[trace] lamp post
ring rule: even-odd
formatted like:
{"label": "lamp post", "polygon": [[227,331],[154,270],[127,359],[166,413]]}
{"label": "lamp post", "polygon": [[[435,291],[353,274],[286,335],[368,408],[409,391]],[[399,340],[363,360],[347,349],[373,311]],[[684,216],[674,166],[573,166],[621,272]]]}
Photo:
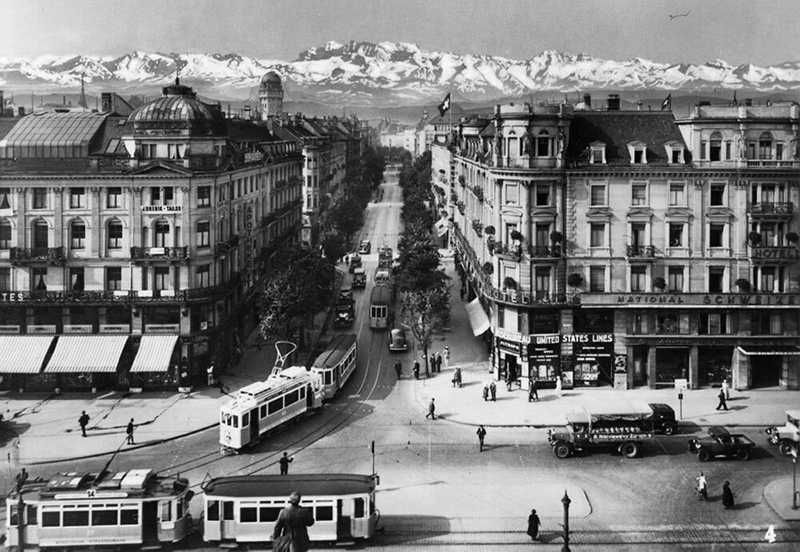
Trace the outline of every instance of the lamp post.
{"label": "lamp post", "polygon": [[798,509],[797,498],[798,494],[797,489],[797,483],[796,479],[797,471],[797,462],[798,450],[796,446],[791,449],[792,460],[793,466],[793,478],[792,509]]}
{"label": "lamp post", "polygon": [[563,506],[564,516],[564,520],[563,524],[564,532],[563,536],[564,542],[561,551],[564,552],[570,552],[569,543],[569,507],[571,500],[568,496],[565,489],[565,493],[561,500]]}

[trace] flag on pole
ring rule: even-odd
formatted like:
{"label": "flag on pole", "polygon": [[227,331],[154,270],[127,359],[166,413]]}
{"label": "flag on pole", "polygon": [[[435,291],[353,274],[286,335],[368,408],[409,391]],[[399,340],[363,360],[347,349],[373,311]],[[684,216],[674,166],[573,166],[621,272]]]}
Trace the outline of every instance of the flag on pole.
{"label": "flag on pole", "polygon": [[440,113],[440,116],[445,116],[444,115],[450,108],[451,96],[449,91],[443,100],[439,105],[438,109]]}
{"label": "flag on pole", "polygon": [[666,109],[671,109],[671,92],[664,100],[661,105],[661,109],[662,111]]}

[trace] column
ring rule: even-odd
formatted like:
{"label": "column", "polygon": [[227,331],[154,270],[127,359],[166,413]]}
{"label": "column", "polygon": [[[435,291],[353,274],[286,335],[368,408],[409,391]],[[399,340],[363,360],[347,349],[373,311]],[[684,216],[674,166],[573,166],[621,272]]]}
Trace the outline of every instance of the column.
{"label": "column", "polygon": [[100,214],[100,210],[102,198],[102,188],[98,187],[91,187],[91,214],[90,218],[92,226],[90,244],[90,253],[92,257],[100,257],[104,252],[104,248],[102,243],[103,227]]}
{"label": "column", "polygon": [[648,383],[648,387],[652,389],[656,389],[656,354],[657,348],[653,345],[648,346],[647,361]]}
{"label": "column", "polygon": [[[637,367],[636,362],[639,361],[640,363],[640,359],[635,359],[634,354],[634,350],[633,346],[625,346],[625,353],[627,356],[627,386],[630,390],[634,387],[635,383],[635,375]],[[618,339],[617,341],[615,337],[615,352],[616,354]]]}
{"label": "column", "polygon": [[742,353],[736,347],[733,353],[733,357],[731,365],[732,369],[732,387],[737,390],[744,390],[750,388],[750,380],[751,372],[750,357]]}
{"label": "column", "polygon": [[699,378],[698,355],[698,346],[694,345],[689,348],[689,364],[688,368],[689,374],[689,380],[688,384],[690,389],[697,389],[699,386]]}

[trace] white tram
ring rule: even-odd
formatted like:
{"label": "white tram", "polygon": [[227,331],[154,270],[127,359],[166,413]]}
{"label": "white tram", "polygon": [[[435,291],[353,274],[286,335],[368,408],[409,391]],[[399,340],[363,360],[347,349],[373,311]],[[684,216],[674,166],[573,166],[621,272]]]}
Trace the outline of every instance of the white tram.
{"label": "white tram", "polygon": [[322,403],[321,383],[319,374],[302,366],[291,366],[268,377],[266,381],[252,383],[239,390],[234,398],[220,408],[220,444],[223,452],[239,450],[245,446],[255,444],[265,432],[306,412],[320,407]]}
{"label": "white tram", "polygon": [[358,350],[356,336],[352,334],[342,334],[335,336],[327,348],[313,362],[311,370],[319,374],[322,382],[322,394],[324,400],[330,400],[346,383],[351,375],[355,370]]}
{"label": "white tram", "polygon": [[287,505],[287,499],[292,492],[300,492],[301,498],[300,506],[313,510],[314,523],[308,530],[310,540],[318,542],[349,542],[373,537],[379,517],[375,504],[376,476],[348,474],[298,474],[294,475],[265,475],[224,477],[211,479],[204,486],[204,538],[206,542],[225,543],[266,542],[271,541],[275,523],[281,509]]}
{"label": "white tram", "polygon": [[[82,473],[62,473],[48,480],[28,480],[19,493],[14,489],[6,499],[6,546],[20,547],[20,534],[23,540],[22,548],[76,547],[137,545],[144,547],[154,547],[182,541],[192,530],[192,521],[189,512],[189,502],[194,494],[185,478],[175,477],[162,477],[147,469],[134,469],[120,472]],[[22,528],[18,525],[20,521],[20,492],[23,505]]]}

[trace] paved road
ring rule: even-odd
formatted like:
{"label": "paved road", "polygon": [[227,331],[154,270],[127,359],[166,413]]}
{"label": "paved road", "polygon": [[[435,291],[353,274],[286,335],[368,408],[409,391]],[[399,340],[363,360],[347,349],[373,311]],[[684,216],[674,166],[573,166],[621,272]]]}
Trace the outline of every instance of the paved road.
{"label": "paved road", "polygon": [[[356,330],[360,349],[357,369],[343,392],[322,411],[279,430],[249,453],[231,457],[219,457],[216,431],[208,431],[161,446],[123,453],[115,463],[120,467],[154,467],[166,472],[178,472],[199,483],[206,474],[277,472],[277,457],[285,450],[295,457],[292,472],[371,472],[369,444],[373,439],[377,446],[376,468],[382,479],[377,499],[386,532],[379,535],[370,550],[418,550],[425,547],[440,550],[529,550],[523,527],[529,508],[536,507],[543,522],[544,549],[561,547],[557,534],[562,515],[561,497],[566,489],[573,500],[570,519],[578,549],[637,550],[722,550],[737,542],[736,550],[754,550],[767,528],[774,524],[782,541],[800,542],[799,529],[781,521],[762,500],[762,487],[778,473],[791,473],[791,464],[763,447],[749,462],[719,461],[701,465],[686,450],[686,436],[661,437],[645,450],[644,457],[631,460],[604,453],[558,461],[539,432],[524,428],[489,428],[486,451],[478,454],[474,427],[442,421],[427,422],[416,398],[422,382],[396,379],[392,365],[399,358],[407,370],[413,354],[389,355],[386,344],[387,334],[368,329],[368,302],[377,255],[373,253],[363,259],[369,281],[366,290],[356,292]],[[368,206],[362,239],[371,239],[374,251],[383,244],[396,248],[401,202],[400,188],[391,180],[383,185],[383,201]],[[709,475],[711,502],[698,502],[691,487],[700,468]],[[739,505],[734,511],[722,510],[719,490],[724,479],[730,479]],[[59,466],[73,470],[98,469],[105,459]],[[760,445],[764,438],[755,429],[745,432]],[[769,545],[768,550],[792,549],[786,545]],[[195,514],[201,501],[194,500]]]}

